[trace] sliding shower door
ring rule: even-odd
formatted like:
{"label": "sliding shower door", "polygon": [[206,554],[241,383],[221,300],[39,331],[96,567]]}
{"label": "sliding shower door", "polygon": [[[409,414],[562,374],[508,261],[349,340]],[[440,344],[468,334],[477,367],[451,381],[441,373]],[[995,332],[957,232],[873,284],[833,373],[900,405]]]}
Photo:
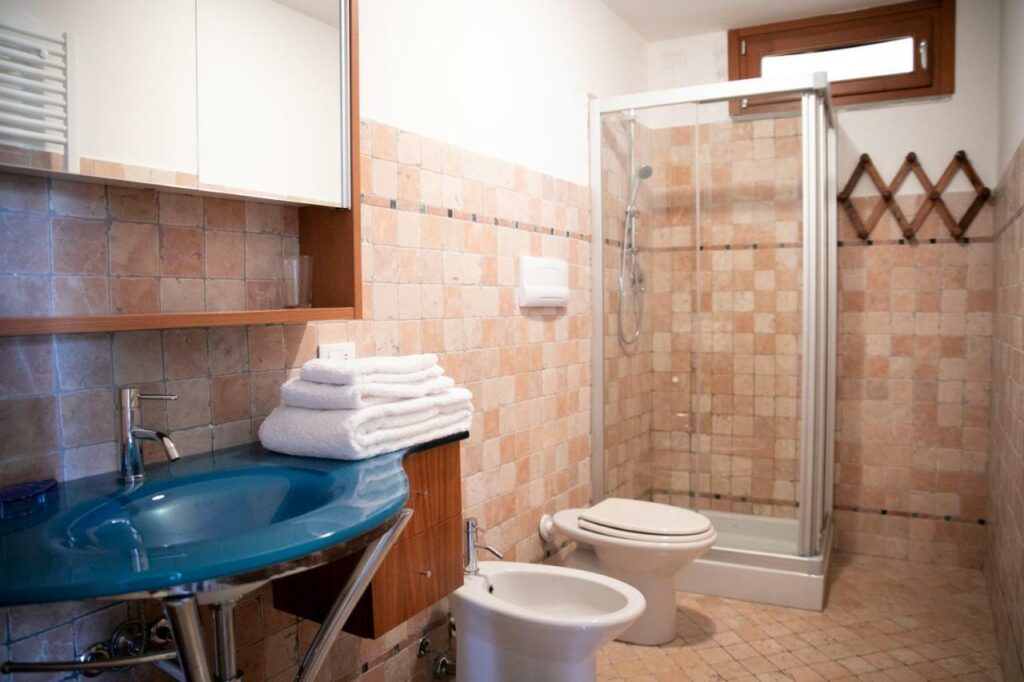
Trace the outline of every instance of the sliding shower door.
{"label": "sliding shower door", "polygon": [[[709,512],[731,546],[791,554],[798,549],[797,506],[800,478],[801,359],[803,266],[802,211],[802,146],[800,117],[733,121],[728,115],[728,102],[700,105],[698,184],[698,351],[695,366],[697,421],[696,450],[701,476],[695,506]],[[735,515],[752,515],[759,519],[743,519]]]}
{"label": "sliding shower door", "polygon": [[689,505],[690,472],[695,464],[690,452],[692,364],[692,334],[695,275],[695,199],[693,184],[695,103],[609,113],[600,118],[601,160],[601,203],[603,279],[602,284],[603,328],[603,473],[605,495],[649,500],[671,495],[673,504]]}

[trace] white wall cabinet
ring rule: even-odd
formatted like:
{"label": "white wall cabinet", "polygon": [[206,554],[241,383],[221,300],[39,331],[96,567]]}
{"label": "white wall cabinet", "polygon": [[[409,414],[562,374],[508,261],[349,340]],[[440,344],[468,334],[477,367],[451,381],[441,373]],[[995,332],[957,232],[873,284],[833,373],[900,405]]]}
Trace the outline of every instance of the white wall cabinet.
{"label": "white wall cabinet", "polygon": [[347,208],[351,208],[348,35],[348,3],[331,0],[1,0],[0,5],[0,166],[77,174],[95,177]]}
{"label": "white wall cabinet", "polygon": [[[58,117],[65,110],[70,153],[62,145],[25,139],[17,133],[32,132],[32,120],[40,117],[26,114],[0,134],[4,163],[160,184],[195,186],[197,175],[195,2],[189,0],[5,0],[0,5],[0,111],[13,114],[40,95],[52,101],[66,98],[66,105],[45,105],[45,111]],[[32,56],[44,65],[59,55],[46,37],[61,38],[68,36],[66,95],[61,97],[55,69],[45,69],[41,77],[34,78],[17,69],[32,66]]]}

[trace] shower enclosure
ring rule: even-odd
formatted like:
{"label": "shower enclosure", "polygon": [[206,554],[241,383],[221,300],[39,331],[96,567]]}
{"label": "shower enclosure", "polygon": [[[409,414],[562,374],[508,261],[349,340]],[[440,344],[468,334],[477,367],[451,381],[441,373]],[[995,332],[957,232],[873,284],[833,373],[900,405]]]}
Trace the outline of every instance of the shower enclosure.
{"label": "shower enclosure", "polygon": [[[593,366],[593,496],[644,499],[698,510],[712,519],[720,537],[714,549],[679,575],[679,589],[807,608],[822,609],[830,539],[835,379],[836,224],[835,123],[824,73],[797,77],[754,79],[593,100],[590,109],[594,311]],[[774,118],[749,119],[741,114],[750,100],[784,102],[791,110]]]}

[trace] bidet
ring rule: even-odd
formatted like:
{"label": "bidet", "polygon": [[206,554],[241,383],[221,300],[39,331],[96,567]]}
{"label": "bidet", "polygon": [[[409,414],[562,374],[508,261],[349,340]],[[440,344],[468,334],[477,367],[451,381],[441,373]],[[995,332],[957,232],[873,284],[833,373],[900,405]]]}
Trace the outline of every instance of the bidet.
{"label": "bidet", "polygon": [[620,581],[603,575],[557,566],[511,562],[484,561],[478,563],[476,574],[466,576],[465,584],[452,595],[451,604],[458,631],[457,671],[465,682],[516,682],[557,680],[561,682],[593,682],[596,676],[595,653],[601,646],[615,638],[641,616],[645,608],[645,599],[638,590]]}

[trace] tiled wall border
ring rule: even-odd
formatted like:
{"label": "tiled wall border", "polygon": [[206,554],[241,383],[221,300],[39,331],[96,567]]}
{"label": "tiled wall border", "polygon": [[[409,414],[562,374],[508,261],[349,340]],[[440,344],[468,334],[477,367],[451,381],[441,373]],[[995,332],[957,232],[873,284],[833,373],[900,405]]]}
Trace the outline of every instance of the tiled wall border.
{"label": "tiled wall border", "polygon": [[591,236],[583,233],[566,230],[558,230],[552,227],[529,223],[437,206],[429,206],[425,204],[399,200],[371,194],[361,194],[361,201],[364,205],[407,212],[412,212],[470,222],[477,224],[514,229],[544,235],[567,238],[585,242],[591,242]]}

